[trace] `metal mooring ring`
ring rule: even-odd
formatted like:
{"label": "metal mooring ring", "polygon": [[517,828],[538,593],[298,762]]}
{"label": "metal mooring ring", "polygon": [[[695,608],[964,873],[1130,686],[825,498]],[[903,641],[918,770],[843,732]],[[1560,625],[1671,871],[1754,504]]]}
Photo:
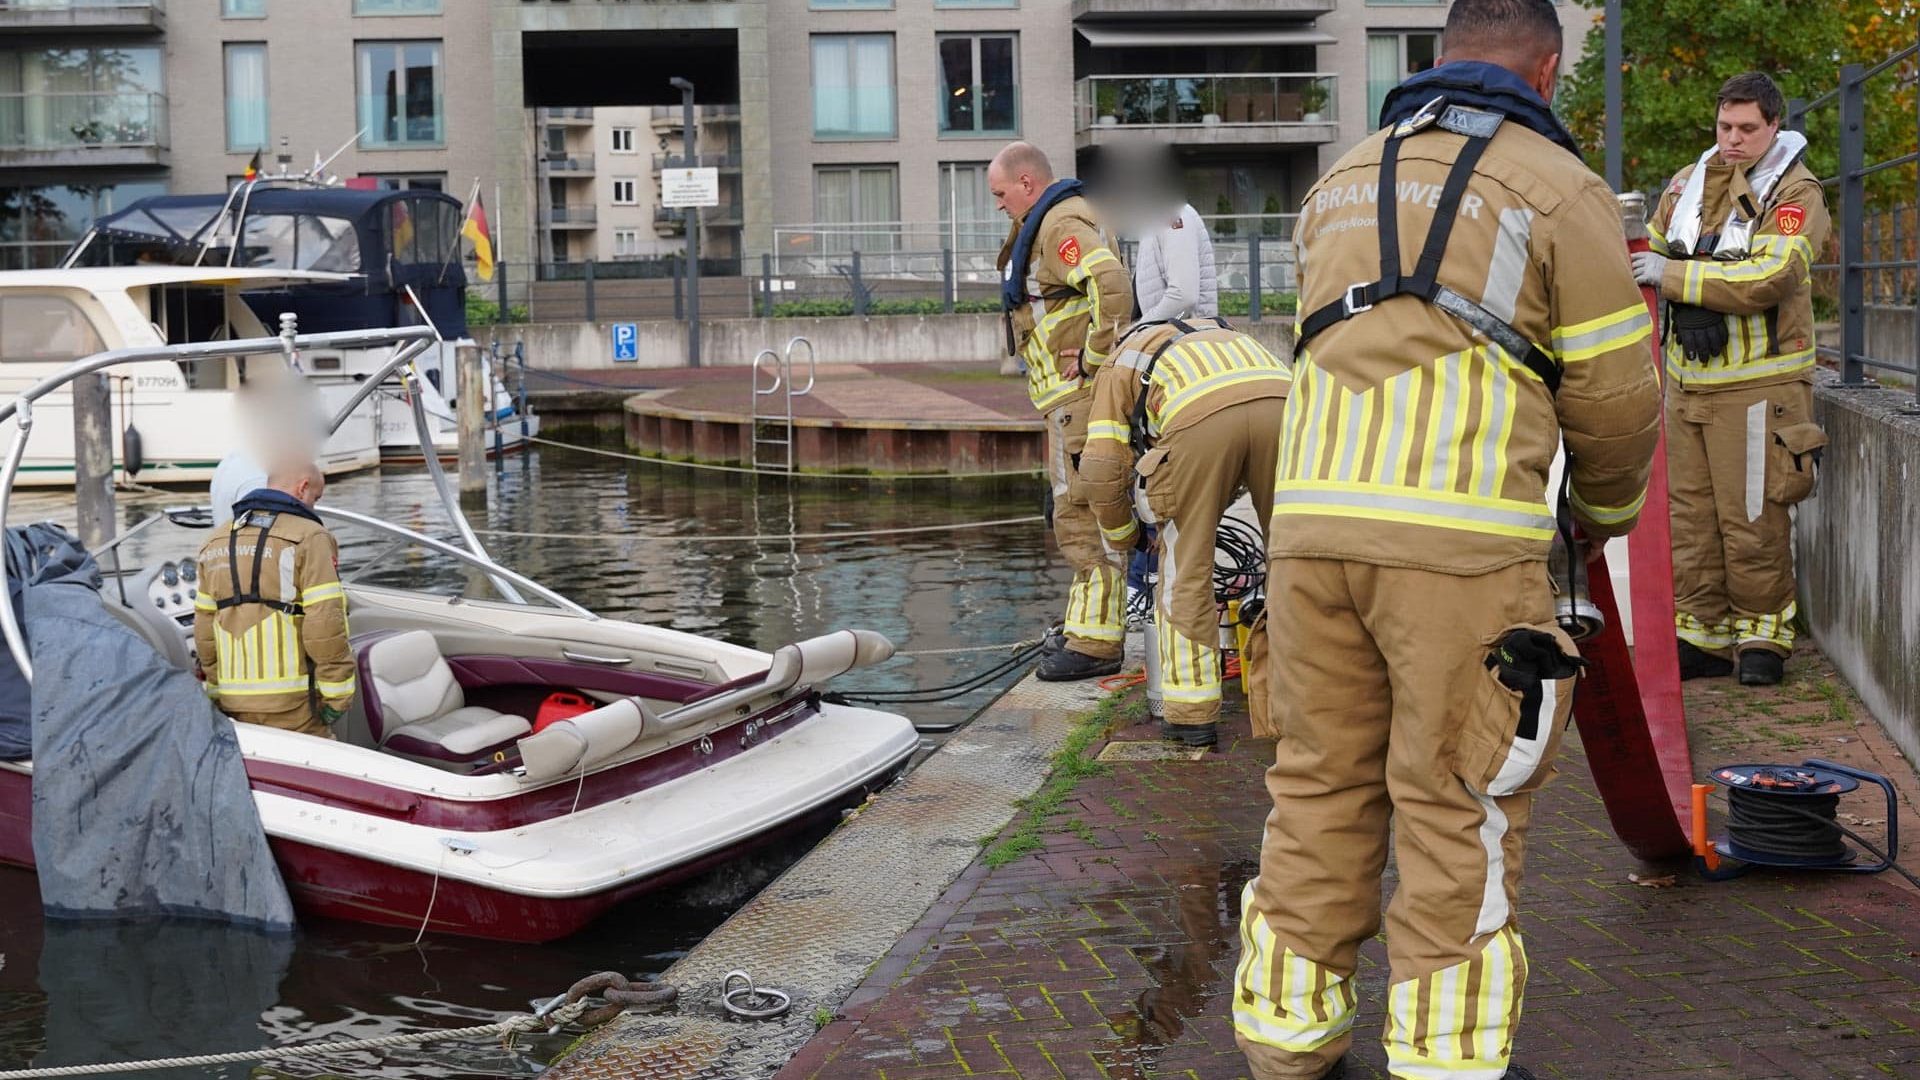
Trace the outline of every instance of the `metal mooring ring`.
{"label": "metal mooring ring", "polygon": [[721,1000],[723,1006],[730,1014],[743,1019],[755,1020],[772,1019],[786,1014],[791,1008],[790,995],[776,989],[756,987],[746,970],[734,970],[723,977]]}

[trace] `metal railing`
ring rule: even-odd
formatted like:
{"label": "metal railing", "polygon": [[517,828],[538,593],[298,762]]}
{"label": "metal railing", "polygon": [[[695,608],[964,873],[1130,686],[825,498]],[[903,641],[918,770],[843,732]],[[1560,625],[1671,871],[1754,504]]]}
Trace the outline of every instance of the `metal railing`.
{"label": "metal railing", "polygon": [[739,168],[742,163],[740,154],[736,149],[727,151],[705,152],[698,152],[690,162],[684,154],[665,153],[653,155],[652,164],[653,171],[657,172],[665,168],[709,167],[722,168]]}
{"label": "metal railing", "polygon": [[548,208],[547,221],[553,224],[594,224],[597,219],[597,207],[593,205],[555,205]]}
{"label": "metal railing", "polygon": [[[1821,183],[1840,190],[1835,224],[1839,237],[1838,262],[1816,264],[1814,270],[1838,272],[1839,347],[1816,346],[1820,356],[1839,362],[1843,387],[1875,386],[1866,376],[1867,367],[1900,372],[1916,381],[1916,409],[1920,409],[1920,296],[1909,301],[1913,325],[1913,352],[1910,362],[1902,363],[1868,355],[1867,284],[1870,276],[1890,270],[1902,274],[1910,268],[1920,279],[1920,257],[1869,258],[1866,251],[1868,215],[1865,180],[1880,173],[1913,167],[1920,172],[1920,150],[1869,163],[1866,159],[1867,110],[1866,92],[1869,82],[1882,76],[1909,83],[1916,81],[1915,67],[1920,61],[1920,43],[1896,52],[1870,67],[1852,63],[1841,67],[1838,87],[1811,100],[1796,99],[1788,103],[1788,127],[1803,131],[1809,114],[1831,105],[1838,111],[1838,173]],[[1920,134],[1919,113],[1914,130]],[[1919,184],[1914,195],[1920,200]]]}
{"label": "metal railing", "polygon": [[165,0],[0,0],[0,14],[15,13],[66,12],[165,12]]}
{"label": "metal railing", "polygon": [[557,154],[549,153],[544,159],[544,166],[549,173],[589,173],[595,171],[596,163],[594,154]]}
{"label": "metal railing", "polygon": [[58,150],[99,147],[168,147],[167,96],[156,93],[63,92],[59,93],[0,93],[0,150]]}
{"label": "metal railing", "polygon": [[560,107],[547,109],[546,114],[549,122],[560,121],[592,121],[594,117],[594,109],[590,107]]}
{"label": "metal railing", "polygon": [[1337,122],[1337,76],[1324,73],[1264,73],[1260,74],[1190,74],[1089,76],[1076,81],[1075,108],[1077,132],[1096,127],[1301,125]]}

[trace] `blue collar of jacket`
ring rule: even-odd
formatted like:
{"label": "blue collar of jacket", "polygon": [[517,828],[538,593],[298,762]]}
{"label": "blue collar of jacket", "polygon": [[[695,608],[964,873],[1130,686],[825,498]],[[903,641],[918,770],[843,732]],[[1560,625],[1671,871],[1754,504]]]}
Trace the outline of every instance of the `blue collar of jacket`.
{"label": "blue collar of jacket", "polygon": [[1076,179],[1064,179],[1056,181],[1045,190],[1031,208],[1022,223],[1003,273],[1002,296],[1003,311],[1011,311],[1027,302],[1026,273],[1034,243],[1041,224],[1048,212],[1058,203],[1082,192],[1083,183]]}
{"label": "blue collar of jacket", "polygon": [[250,492],[233,505],[234,520],[238,523],[247,513],[258,510],[276,514],[290,514],[310,520],[318,524],[323,524],[320,518],[313,510],[291,495],[273,488],[259,488]]}
{"label": "blue collar of jacket", "polygon": [[1450,62],[1412,76],[1389,93],[1382,106],[1379,126],[1386,129],[1414,114],[1436,97],[1446,97],[1451,104],[1493,110],[1545,137],[1580,158],[1581,152],[1577,143],[1537,92],[1517,75],[1500,65],[1477,61]]}

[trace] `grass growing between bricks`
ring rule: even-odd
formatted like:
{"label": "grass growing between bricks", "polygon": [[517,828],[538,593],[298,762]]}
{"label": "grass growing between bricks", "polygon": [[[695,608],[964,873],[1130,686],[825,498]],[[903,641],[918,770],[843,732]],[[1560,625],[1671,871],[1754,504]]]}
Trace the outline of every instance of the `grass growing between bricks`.
{"label": "grass growing between bricks", "polygon": [[[1093,758],[1098,746],[1115,726],[1115,721],[1138,713],[1146,704],[1137,692],[1122,690],[1110,695],[1077,721],[1051,760],[1051,772],[1044,786],[1017,804],[1023,813],[1014,826],[984,852],[981,860],[988,868],[999,868],[1040,849],[1048,818],[1057,813],[1082,778],[1107,774],[1108,767]],[[1079,829],[1090,831],[1082,822]],[[1128,705],[1128,697],[1137,699]]]}

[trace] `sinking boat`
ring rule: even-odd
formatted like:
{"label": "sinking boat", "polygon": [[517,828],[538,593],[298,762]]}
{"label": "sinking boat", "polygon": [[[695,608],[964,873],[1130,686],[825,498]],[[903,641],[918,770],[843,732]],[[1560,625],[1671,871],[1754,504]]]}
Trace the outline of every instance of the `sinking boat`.
{"label": "sinking boat", "polygon": [[[462,543],[445,542],[378,518],[319,505],[334,530],[364,529],[463,566],[491,599],[359,584],[351,564],[344,566],[360,692],[333,740],[247,724],[234,725],[261,821],[295,906],[305,914],[508,941],[539,942],[571,935],[622,901],[696,873],[862,800],[903,770],[919,739],[905,717],[823,701],[823,682],[890,657],[892,644],[872,631],[844,630],[763,652],[677,631],[600,617],[493,560],[476,539],[433,455],[427,466]],[[256,365],[325,349],[397,346],[385,371],[415,390],[424,378],[410,360],[432,343],[430,330],[403,328],[120,350],[76,361],[0,405],[0,420],[23,419],[0,472],[0,530],[34,424],[32,407],[84,374],[147,363],[214,364],[245,356]],[[198,568],[189,558],[159,562],[105,587],[100,601],[181,678],[193,678],[192,599]],[[0,762],[0,862],[31,867],[32,761]],[[114,542],[148,528],[195,529],[211,525],[205,507],[154,514]],[[0,629],[20,670],[31,675],[31,659],[11,604],[0,603]],[[534,720],[556,693],[581,698],[568,716],[535,729]],[[189,532],[180,548],[194,551],[206,534]],[[415,404],[416,431],[426,443],[424,410]],[[360,402],[347,401],[333,420],[349,417]]]}
{"label": "sinking boat", "polygon": [[[467,279],[459,256],[463,210],[460,201],[438,191],[341,188],[281,177],[260,177],[222,193],[152,196],[100,217],[63,260],[66,267],[148,265],[157,262],[199,267],[320,272],[331,276],[285,281],[278,288],[248,290],[242,298],[266,327],[275,327],[281,313],[293,313],[303,331],[314,333],[424,324],[435,330],[435,341],[414,362],[427,378],[422,390],[434,452],[446,463],[457,457],[455,348],[468,344],[465,299]],[[487,352],[482,373],[490,388],[488,455],[525,449],[539,433],[539,418],[506,382],[513,359]],[[421,453],[406,392],[391,380],[363,406],[376,430],[382,460],[395,463],[419,462]],[[381,350],[346,349],[302,359],[303,374],[332,393],[370,378],[388,359]]]}

